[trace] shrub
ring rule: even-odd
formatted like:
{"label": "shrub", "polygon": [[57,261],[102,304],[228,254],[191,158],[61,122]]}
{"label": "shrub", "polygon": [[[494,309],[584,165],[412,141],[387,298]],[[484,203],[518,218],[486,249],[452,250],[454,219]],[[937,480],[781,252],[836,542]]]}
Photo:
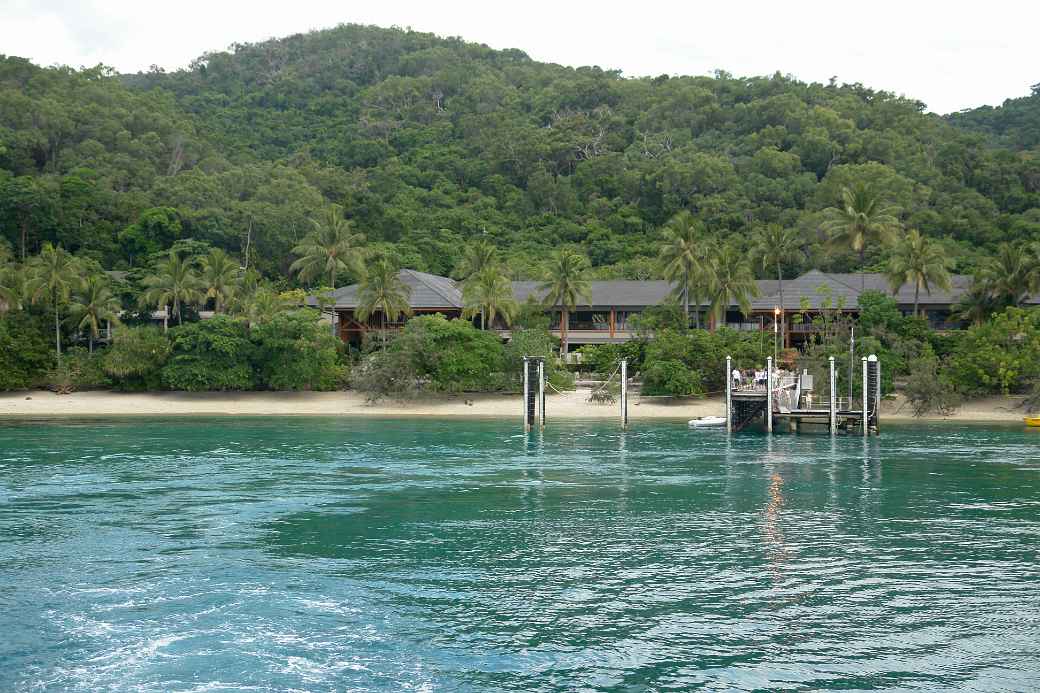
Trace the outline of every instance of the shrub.
{"label": "shrub", "polygon": [[102,367],[102,353],[92,353],[81,347],[72,347],[62,355],[61,359],[47,374],[45,379],[47,388],[59,394],[67,394],[78,390],[93,389],[111,386],[111,381],[106,375]]}
{"label": "shrub", "polygon": [[574,376],[558,365],[554,350],[559,341],[545,329],[539,328],[525,329],[513,329],[510,342],[504,346],[503,372],[504,381],[503,386],[513,391],[518,391],[522,383],[523,357],[541,357],[545,360],[546,380],[556,390],[574,390]]}
{"label": "shrub", "polygon": [[994,316],[990,322],[970,328],[957,346],[950,362],[949,373],[956,390],[968,395],[1006,394],[1025,390],[1030,383],[1040,375],[1040,311],[1033,309],[1010,308]]}
{"label": "shrub", "polygon": [[353,388],[366,394],[367,401],[374,402],[384,398],[407,399],[416,396],[421,390],[421,379],[409,354],[399,350],[387,349],[369,354],[350,372],[350,383]]}
{"label": "shrub", "polygon": [[925,357],[912,362],[910,369],[911,374],[906,384],[905,393],[908,401],[912,406],[915,416],[919,417],[932,412],[945,416],[950,416],[960,404],[961,399],[947,379],[939,375],[936,359]]}
{"label": "shrub", "polygon": [[131,391],[154,390],[161,389],[161,370],[171,354],[171,343],[167,336],[159,328],[150,326],[121,327],[115,332],[112,345],[105,352],[101,362],[103,371],[111,380],[113,387],[118,390]]}
{"label": "shrub", "polygon": [[429,388],[439,391],[482,391],[492,389],[500,380],[504,352],[501,340],[496,333],[478,330],[467,320],[449,320],[439,314],[414,318],[407,323],[400,336],[395,340],[393,348],[409,354],[417,373],[426,378]]}
{"label": "shrub", "polygon": [[53,329],[45,318],[24,312],[9,314],[0,318],[0,390],[26,389],[37,385],[54,363],[53,338]]}
{"label": "shrub", "polygon": [[689,368],[681,361],[674,359],[652,361],[644,371],[643,376],[642,393],[649,395],[668,395],[681,397],[699,395],[704,394],[701,375],[696,371]]}
{"label": "shrub", "polygon": [[251,332],[252,341],[256,344],[255,366],[261,385],[274,390],[332,390],[343,387],[348,372],[343,358],[344,344],[332,334],[328,326],[320,322],[316,311],[305,309],[275,315],[270,321],[254,326]]}
{"label": "shrub", "polygon": [[[504,360],[504,347],[496,333],[478,330],[466,320],[449,320],[439,314],[413,318],[385,348],[376,350],[364,360],[360,371],[353,380],[354,387],[372,396],[407,395],[423,387],[436,391],[483,391],[495,389],[501,385]],[[380,377],[393,379],[393,383],[379,383]],[[414,389],[410,382],[416,383]]]}
{"label": "shrub", "polygon": [[163,384],[170,389],[187,391],[246,390],[255,388],[256,380],[252,364],[255,348],[250,340],[246,326],[243,322],[221,315],[205,321],[187,324],[171,329],[172,352],[161,373]]}

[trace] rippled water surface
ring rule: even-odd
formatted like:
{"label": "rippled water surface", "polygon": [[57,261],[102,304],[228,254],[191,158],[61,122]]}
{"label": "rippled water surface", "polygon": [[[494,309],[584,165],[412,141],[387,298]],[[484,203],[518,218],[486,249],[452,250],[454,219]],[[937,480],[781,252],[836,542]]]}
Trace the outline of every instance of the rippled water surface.
{"label": "rippled water surface", "polygon": [[881,439],[743,435],[688,430],[683,424],[638,424],[624,434],[611,423],[552,423],[544,435],[520,436],[515,422],[309,419],[156,420],[0,422],[0,690],[411,690],[448,691],[693,690],[1040,690],[1040,436],[1018,428],[888,427]]}

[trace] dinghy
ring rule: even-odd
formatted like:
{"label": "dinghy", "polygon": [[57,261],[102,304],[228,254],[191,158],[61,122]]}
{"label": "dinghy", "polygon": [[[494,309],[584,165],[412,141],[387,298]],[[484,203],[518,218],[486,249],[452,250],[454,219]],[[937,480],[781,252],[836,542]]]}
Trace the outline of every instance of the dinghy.
{"label": "dinghy", "polygon": [[1024,421],[1027,426],[1034,427],[1040,427],[1040,416],[1036,417],[1024,417]]}
{"label": "dinghy", "polygon": [[724,426],[726,422],[726,418],[719,416],[703,416],[688,421],[688,425],[691,427],[709,427]]}

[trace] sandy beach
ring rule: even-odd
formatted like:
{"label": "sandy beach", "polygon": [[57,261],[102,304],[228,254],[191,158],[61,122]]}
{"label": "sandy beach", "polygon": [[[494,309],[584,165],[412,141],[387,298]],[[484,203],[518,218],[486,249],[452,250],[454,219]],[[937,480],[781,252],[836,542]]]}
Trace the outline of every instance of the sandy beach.
{"label": "sandy beach", "polygon": [[[55,416],[116,416],[261,415],[484,417],[521,417],[520,396],[487,394],[433,395],[411,402],[384,401],[373,404],[366,403],[364,396],[352,391],[342,392],[133,393],[91,391],[60,395],[47,391],[0,393],[0,416],[50,417]],[[966,402],[952,418],[928,417],[916,419],[902,397],[898,395],[883,403],[882,420],[940,420],[1020,423],[1025,411],[1017,407],[1022,399],[1011,397],[993,397]],[[692,399],[644,398],[634,395],[630,399],[629,416],[631,420],[686,419],[707,415],[724,415],[723,398]],[[583,419],[617,418],[619,406],[587,403],[588,389],[547,396],[547,413],[550,418]]]}

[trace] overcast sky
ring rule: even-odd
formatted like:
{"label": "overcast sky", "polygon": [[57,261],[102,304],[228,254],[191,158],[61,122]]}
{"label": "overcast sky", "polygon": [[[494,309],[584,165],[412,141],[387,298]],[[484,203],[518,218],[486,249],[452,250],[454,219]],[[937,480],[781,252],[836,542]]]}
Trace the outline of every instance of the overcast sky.
{"label": "overcast sky", "polygon": [[811,81],[857,82],[922,100],[934,111],[944,113],[1028,94],[1030,85],[1040,81],[1040,64],[1036,52],[1036,29],[1040,15],[1040,3],[1028,0],[975,2],[902,0],[898,2],[762,2],[755,0],[702,3],[686,1],[630,0],[625,3],[527,0],[468,2],[421,0],[312,1],[146,0],[0,0],[0,54],[24,56],[39,64],[108,65],[126,73],[145,69],[154,63],[169,70],[182,67],[204,52],[225,49],[233,42],[251,42],[344,23],[394,25],[460,37],[499,48],[520,48],[536,60],[622,70],[625,75],[708,74],[719,68],[740,76],[770,74],[778,70]]}

